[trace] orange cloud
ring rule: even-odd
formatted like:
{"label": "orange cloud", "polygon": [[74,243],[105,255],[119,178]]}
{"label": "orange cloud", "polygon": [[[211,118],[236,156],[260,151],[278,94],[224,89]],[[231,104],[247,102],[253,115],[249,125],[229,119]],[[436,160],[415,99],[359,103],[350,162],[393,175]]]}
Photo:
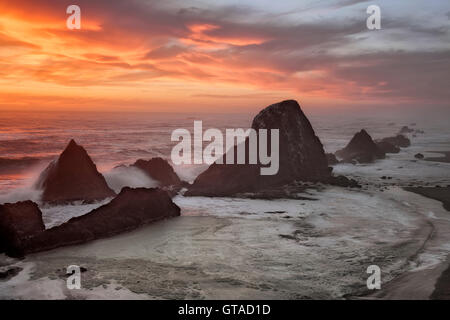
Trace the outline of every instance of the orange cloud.
{"label": "orange cloud", "polygon": [[[401,101],[435,99],[448,100],[448,91],[438,83],[448,83],[448,52],[379,53],[375,55],[354,53],[334,55],[329,52],[337,46],[352,43],[350,36],[362,31],[359,24],[338,25],[308,24],[303,25],[240,21],[216,12],[212,14],[201,10],[186,11],[159,7],[156,2],[132,1],[78,0],[82,13],[82,30],[68,30],[65,23],[68,1],[48,0],[17,0],[0,2],[0,108],[34,107],[39,108],[102,108],[108,106],[113,109],[130,108],[159,110],[163,107],[171,110],[201,108],[208,110],[209,105],[226,106],[226,97],[236,97],[233,101],[237,108],[250,102],[266,104],[268,97],[287,97],[298,96],[305,100],[333,103],[337,99],[352,102]],[[426,81],[411,84],[411,66],[422,70]]]}

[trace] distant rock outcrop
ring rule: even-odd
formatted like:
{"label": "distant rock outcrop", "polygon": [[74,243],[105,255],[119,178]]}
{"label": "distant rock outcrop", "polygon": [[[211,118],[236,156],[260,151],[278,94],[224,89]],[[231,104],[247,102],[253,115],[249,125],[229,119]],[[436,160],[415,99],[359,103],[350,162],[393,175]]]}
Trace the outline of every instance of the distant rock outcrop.
{"label": "distant rock outcrop", "polygon": [[42,200],[45,202],[56,203],[56,204],[77,201],[91,202],[104,199],[108,197],[113,197],[115,194],[113,190],[109,188],[102,174],[98,172],[96,166],[89,156],[85,149],[72,139],[66,148],[59,157],[59,158],[50,164],[41,174],[37,183],[37,187],[43,190]]}
{"label": "distant rock outcrop", "polygon": [[399,134],[405,134],[414,132],[414,129],[412,129],[407,126],[404,126],[400,129]]}
{"label": "distant rock outcrop", "polygon": [[12,204],[8,203],[0,206],[0,252],[6,252],[7,254],[12,256],[20,254],[17,249],[22,247],[22,242],[36,234],[43,231],[45,228],[42,218],[42,213],[36,204],[31,201],[25,201]]}
{"label": "distant rock outcrop", "polygon": [[356,161],[360,163],[368,163],[372,162],[377,159],[385,158],[385,154],[375,143],[370,136],[364,129],[357,133],[356,133],[347,146],[343,149],[339,150],[335,153],[337,157],[342,158],[344,162],[349,162]]}
{"label": "distant rock outcrop", "polygon": [[145,188],[138,188],[134,189],[126,187],[110,202],[84,215],[73,218],[59,226],[32,234],[32,236],[20,238],[20,242],[10,243],[14,250],[11,251],[13,256],[20,256],[31,253],[53,249],[59,247],[84,243],[89,241],[114,235],[135,229],[143,225],[160,220],[180,215],[180,209],[171,199],[168,193],[158,188],[147,189]]}
{"label": "distant rock outcrop", "polygon": [[414,157],[417,159],[424,159],[424,155],[420,153],[417,153],[417,155],[416,153]]}
{"label": "distant rock outcrop", "polygon": [[379,142],[387,142],[393,145],[401,148],[405,148],[410,146],[411,144],[410,140],[406,137],[403,135],[398,135],[394,137],[390,137],[384,138]]}
{"label": "distant rock outcrop", "polygon": [[326,157],[327,159],[328,165],[334,165],[339,163],[338,159],[336,157],[333,153],[326,153]]}
{"label": "distant rock outcrop", "polygon": [[170,164],[165,160],[159,157],[158,157],[147,160],[138,159],[132,166],[140,169],[146,173],[149,177],[159,182],[161,186],[177,186],[181,184],[181,181]]}
{"label": "distant rock outcrop", "polygon": [[384,152],[385,153],[398,153],[400,152],[400,148],[393,144],[387,141],[377,141],[376,144],[380,150]]}
{"label": "distant rock outcrop", "polygon": [[[309,121],[304,114],[296,100],[289,100],[271,105],[262,110],[253,120],[252,127],[257,133],[259,129],[279,129],[279,169],[276,175],[260,175],[261,164],[248,164],[249,138],[245,140],[246,164],[225,164],[226,155],[223,156],[223,164],[214,163],[204,172],[197,177],[193,184],[185,194],[189,196],[228,196],[244,192],[252,192],[264,189],[283,185],[296,180],[303,181],[318,181],[327,179],[332,175],[323,148],[322,144],[316,135]],[[234,154],[236,158],[237,146],[234,146]]]}

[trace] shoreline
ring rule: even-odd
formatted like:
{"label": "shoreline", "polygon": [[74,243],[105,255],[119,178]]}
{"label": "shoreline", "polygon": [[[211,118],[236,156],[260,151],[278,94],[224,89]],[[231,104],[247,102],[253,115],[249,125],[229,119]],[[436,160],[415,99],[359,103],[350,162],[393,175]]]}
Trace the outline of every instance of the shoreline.
{"label": "shoreline", "polygon": [[[445,261],[440,262],[430,267],[418,268],[403,273],[386,284],[384,288],[379,291],[358,297],[364,299],[370,298],[381,299],[406,300],[443,300],[450,299],[450,254],[447,253]],[[427,211],[426,221],[432,226],[432,230],[424,242],[421,252],[417,252],[416,257],[411,257],[411,262],[422,254],[428,254],[427,249],[432,252],[441,245],[449,242],[448,228],[450,225],[450,215],[446,214],[450,212],[449,205],[449,187],[444,188],[434,187],[405,187],[404,190],[413,193],[430,200],[442,203],[444,208],[441,210],[429,210],[431,207],[424,201]],[[434,220],[440,220],[437,224]]]}
{"label": "shoreline", "polygon": [[450,212],[450,187],[448,186],[446,187],[405,187],[404,189],[407,191],[422,195],[422,196],[442,202],[443,206],[446,210]]}

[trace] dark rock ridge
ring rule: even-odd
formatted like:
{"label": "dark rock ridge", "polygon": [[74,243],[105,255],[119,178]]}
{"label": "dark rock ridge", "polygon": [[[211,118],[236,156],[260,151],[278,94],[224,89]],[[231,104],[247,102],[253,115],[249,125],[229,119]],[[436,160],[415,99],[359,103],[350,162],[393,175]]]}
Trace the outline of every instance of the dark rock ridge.
{"label": "dark rock ridge", "polygon": [[417,155],[416,153],[414,157],[417,159],[424,159],[424,155],[420,153],[417,153]]}
{"label": "dark rock ridge", "polygon": [[406,137],[403,135],[396,135],[398,136],[384,138],[379,142],[387,142],[397,147],[404,148],[409,147],[411,144],[410,140]]}
{"label": "dark rock ridge", "polygon": [[59,247],[71,245],[80,244],[97,239],[111,236],[138,228],[138,227],[160,220],[180,215],[180,209],[171,199],[167,192],[158,188],[138,188],[134,189],[125,187],[112,201],[82,216],[73,218],[59,226],[55,227],[35,233],[32,236],[20,238],[20,242],[10,244],[14,248],[8,252],[12,256],[22,256],[26,254],[53,249]]}
{"label": "dark rock ridge", "polygon": [[334,165],[339,163],[338,159],[336,157],[333,153],[326,153],[326,156],[328,165]]}
{"label": "dark rock ridge", "polygon": [[158,181],[161,186],[176,186],[181,184],[181,181],[170,164],[165,160],[159,157],[158,157],[147,160],[138,159],[132,166],[136,167],[143,171],[151,178]]}
{"label": "dark rock ridge", "polygon": [[97,171],[96,166],[84,148],[80,146],[72,139],[69,144],[56,161],[52,162],[41,174],[37,183],[37,187],[43,190],[42,200],[45,202],[56,203],[64,203],[76,201],[92,202],[116,195],[113,190],[109,188],[103,175]]}
{"label": "dark rock ridge", "polygon": [[[277,175],[260,175],[261,164],[249,164],[249,138],[245,140],[246,159],[245,164],[225,164],[226,155],[223,156],[223,164],[214,163],[208,169],[198,176],[185,195],[190,196],[230,196],[238,193],[253,192],[286,184],[296,180],[303,181],[320,181],[329,178],[331,174],[323,148],[322,144],[316,135],[309,121],[304,114],[296,101],[289,100],[271,105],[262,110],[253,120],[252,127],[256,132],[260,129],[279,129],[279,169]],[[236,163],[237,146],[234,146],[234,154]],[[268,130],[268,136],[270,136],[270,130]],[[269,142],[268,150],[271,150]]]}
{"label": "dark rock ridge", "polygon": [[384,152],[385,153],[398,153],[400,152],[400,148],[397,146],[387,141],[378,141],[380,142],[376,142],[376,144],[380,150]]}
{"label": "dark rock ridge", "polygon": [[16,255],[17,253],[16,248],[20,248],[22,246],[22,242],[36,234],[43,231],[45,228],[42,218],[42,213],[35,203],[31,201],[24,201],[22,202],[18,202],[14,204],[8,204],[0,205],[0,252],[5,252],[10,255]]}
{"label": "dark rock ridge", "polygon": [[372,139],[370,135],[364,129],[359,132],[354,135],[354,136],[345,148],[339,150],[335,153],[337,157],[342,158],[344,162],[349,162],[356,161],[360,163],[368,163],[372,162],[377,159],[385,158],[385,154],[375,143]]}

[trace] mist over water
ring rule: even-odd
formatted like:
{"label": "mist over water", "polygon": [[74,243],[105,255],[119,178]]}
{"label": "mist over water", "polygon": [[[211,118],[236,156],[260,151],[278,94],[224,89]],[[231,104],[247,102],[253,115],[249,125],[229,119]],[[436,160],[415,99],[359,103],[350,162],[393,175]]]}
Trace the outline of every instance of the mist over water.
{"label": "mist over water", "polygon": [[[85,148],[107,180],[108,184],[117,192],[124,186],[141,187],[151,187],[156,186],[155,182],[138,170],[119,168],[114,168],[119,165],[133,163],[138,159],[149,159],[153,157],[162,157],[169,160],[172,147],[178,142],[171,142],[171,132],[178,128],[186,128],[193,134],[194,120],[203,120],[203,130],[210,128],[218,128],[225,132],[226,128],[249,128],[254,114],[226,114],[122,113],[72,112],[1,112],[0,120],[0,202],[39,198],[39,192],[31,187],[38,173],[60,154],[70,140],[74,139]],[[408,125],[415,129],[425,130],[425,134],[412,138],[412,146],[398,155],[388,155],[388,159],[379,161],[373,166],[361,166],[339,165],[335,168],[335,172],[349,174],[363,170],[369,174],[376,175],[380,166],[390,170],[392,175],[411,175],[411,172],[402,172],[394,169],[402,166],[402,161],[414,167],[413,158],[415,153],[420,152],[430,156],[437,156],[426,152],[450,150],[450,129],[446,120],[438,114],[429,113],[429,117],[424,117],[424,113],[412,112],[407,113],[403,110],[391,111],[365,111],[357,112],[343,111],[305,110],[326,151],[333,152],[345,146],[354,134],[364,127],[374,139],[395,135],[403,125]],[[182,180],[192,182],[199,173],[206,169],[207,165],[182,165],[173,167]],[[443,164],[429,162],[420,164],[425,178],[442,177]]]}

